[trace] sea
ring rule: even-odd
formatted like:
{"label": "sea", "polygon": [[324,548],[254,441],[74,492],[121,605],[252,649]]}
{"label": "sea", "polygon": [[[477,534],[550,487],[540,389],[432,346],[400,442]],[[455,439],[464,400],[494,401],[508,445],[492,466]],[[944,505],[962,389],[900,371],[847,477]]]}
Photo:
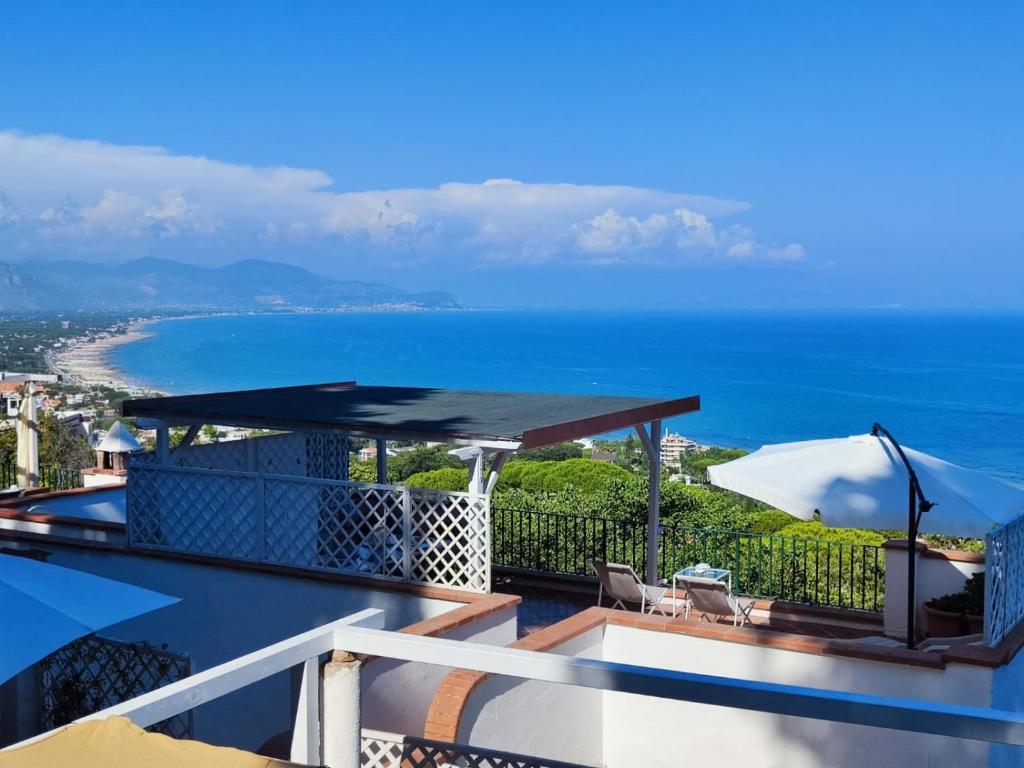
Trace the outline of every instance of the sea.
{"label": "sea", "polygon": [[112,361],[130,382],[174,393],[185,393],[350,380],[373,384],[660,397],[701,396],[702,410],[670,421],[666,428],[707,444],[755,449],[763,444],[866,433],[879,421],[904,444],[1024,486],[1024,313],[916,313],[891,310],[847,312],[620,312],[532,310],[484,311],[364,312],[234,315],[163,321],[149,326],[152,337],[114,349]]}

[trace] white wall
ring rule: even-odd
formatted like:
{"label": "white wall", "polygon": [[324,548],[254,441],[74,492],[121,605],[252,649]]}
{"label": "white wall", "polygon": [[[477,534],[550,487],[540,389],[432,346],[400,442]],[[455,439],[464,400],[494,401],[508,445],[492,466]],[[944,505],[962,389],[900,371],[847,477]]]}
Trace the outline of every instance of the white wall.
{"label": "white wall", "polygon": [[[415,736],[423,736],[428,710],[439,685],[452,668],[437,665],[403,662],[380,658],[368,662],[362,669],[362,725],[368,728]],[[517,606],[514,605],[462,625],[443,635],[444,639],[469,641],[498,646],[505,646],[515,641],[517,636]]]}
{"label": "white wall", "polygon": [[[458,734],[458,742],[557,760],[597,766],[602,764],[602,691],[535,681],[522,682],[514,678],[491,676],[486,679],[472,692],[462,717]],[[596,659],[602,658],[602,625],[570,640],[548,652],[563,655]]]}
{"label": "white wall", "polygon": [[[459,607],[461,603],[430,599],[400,592],[229,568],[190,564],[179,560],[43,545],[52,555],[49,562],[137,585],[183,598],[179,604],[107,628],[100,634],[127,641],[148,641],[158,645],[166,643],[171,651],[190,653],[196,670],[207,668],[368,607],[384,609],[387,629],[397,629]],[[196,709],[195,734],[199,739],[250,749],[258,748],[269,738],[291,727],[291,677],[284,673]]]}
{"label": "white wall", "polygon": [[[837,767],[904,768],[908,766],[985,766],[988,748],[984,743],[747,711],[607,692],[604,701],[604,761],[608,768],[631,768],[635,766],[679,766],[683,756],[689,765],[751,765],[786,768],[833,768]],[[984,667],[951,664],[941,671],[900,664],[819,655],[613,626],[607,626],[604,645],[605,660],[745,679],[987,707],[992,671]]]}
{"label": "white wall", "polygon": [[[919,632],[926,630],[926,618],[923,612],[924,603],[932,599],[962,590],[967,579],[974,573],[984,571],[984,563],[978,563],[950,560],[921,553],[917,559],[917,573],[915,583],[917,614],[915,621]],[[885,634],[895,638],[906,638],[907,592],[907,564],[906,549],[885,548],[886,570],[884,622]]]}
{"label": "white wall", "polygon": [[[992,681],[992,708],[1020,712],[1024,712],[1024,653],[1018,653],[1009,663],[994,670]],[[989,756],[989,767],[994,768],[1021,768],[1024,764],[1024,748],[1007,745],[991,745]]]}

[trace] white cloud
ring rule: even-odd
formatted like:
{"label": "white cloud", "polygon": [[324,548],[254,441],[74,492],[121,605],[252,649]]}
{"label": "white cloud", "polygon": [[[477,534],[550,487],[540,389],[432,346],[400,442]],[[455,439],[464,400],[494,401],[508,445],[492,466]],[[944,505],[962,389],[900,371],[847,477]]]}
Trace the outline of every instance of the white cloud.
{"label": "white cloud", "polygon": [[361,247],[334,252],[367,253],[398,262],[447,259],[473,263],[665,263],[699,261],[794,261],[804,258],[803,248],[797,244],[771,246],[760,243],[745,227],[717,223],[749,208],[742,202],[626,186],[529,183],[500,178],[479,183],[445,183],[437,187],[351,192],[331,191],[332,180],[323,171],[282,167],[254,167],[174,154],[155,147],[123,146],[53,136],[0,132],[0,241],[18,242],[21,248],[59,253],[78,252],[124,256],[177,243],[177,252],[210,245],[227,259],[249,246],[294,249],[297,245],[351,243]]}

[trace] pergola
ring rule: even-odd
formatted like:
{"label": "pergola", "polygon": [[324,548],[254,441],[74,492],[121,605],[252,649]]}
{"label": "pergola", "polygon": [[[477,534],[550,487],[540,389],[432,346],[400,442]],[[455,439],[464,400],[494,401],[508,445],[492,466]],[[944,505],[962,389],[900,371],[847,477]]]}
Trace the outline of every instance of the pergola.
{"label": "pergola", "polygon": [[[457,454],[470,464],[469,492],[483,494],[492,492],[504,465],[513,453],[631,428],[637,433],[649,460],[649,480],[646,579],[653,584],[657,576],[657,560],[661,425],[664,419],[700,410],[699,395],[666,400],[638,397],[482,391],[367,385],[346,382],[128,400],[122,406],[123,415],[151,421],[147,426],[157,429],[157,454],[169,455],[169,427],[188,427],[182,446],[190,445],[204,424],[276,430],[332,432],[377,440],[377,479],[387,482],[387,439],[446,443],[464,447]],[[485,476],[486,456],[494,456]]]}

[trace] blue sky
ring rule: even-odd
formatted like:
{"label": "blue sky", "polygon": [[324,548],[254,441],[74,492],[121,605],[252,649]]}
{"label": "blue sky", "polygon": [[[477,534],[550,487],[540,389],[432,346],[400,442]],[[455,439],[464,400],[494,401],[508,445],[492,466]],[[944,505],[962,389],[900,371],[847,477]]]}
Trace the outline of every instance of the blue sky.
{"label": "blue sky", "polygon": [[6,4],[0,16],[4,72],[0,119],[0,259],[77,258],[114,261],[149,254],[214,264],[251,256],[290,261],[333,276],[385,281],[415,289],[449,288],[470,304],[701,307],[1024,307],[1024,215],[1024,55],[1018,42],[1024,14],[1020,3],[651,3],[384,3]]}

